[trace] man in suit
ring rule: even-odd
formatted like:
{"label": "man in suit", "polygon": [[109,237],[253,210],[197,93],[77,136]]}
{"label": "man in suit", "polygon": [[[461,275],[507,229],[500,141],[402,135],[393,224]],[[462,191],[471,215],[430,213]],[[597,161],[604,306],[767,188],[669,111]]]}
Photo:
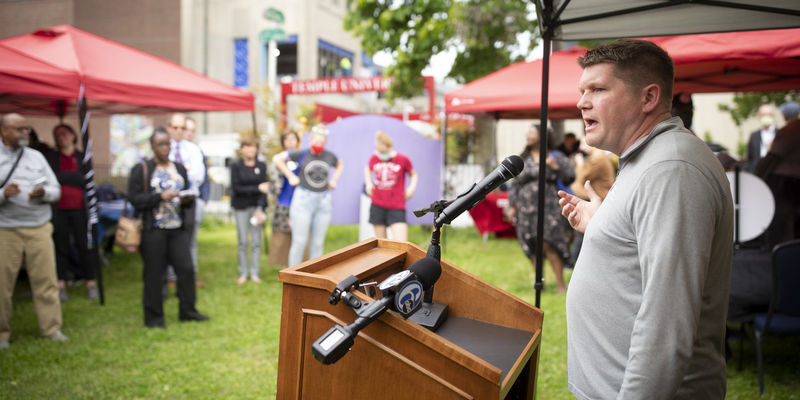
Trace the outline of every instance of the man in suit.
{"label": "man in suit", "polygon": [[762,128],[751,133],[748,144],[747,153],[747,171],[753,172],[758,161],[766,155],[775,136],[777,129],[775,123],[775,109],[772,105],[766,104],[760,107],[757,115]]}

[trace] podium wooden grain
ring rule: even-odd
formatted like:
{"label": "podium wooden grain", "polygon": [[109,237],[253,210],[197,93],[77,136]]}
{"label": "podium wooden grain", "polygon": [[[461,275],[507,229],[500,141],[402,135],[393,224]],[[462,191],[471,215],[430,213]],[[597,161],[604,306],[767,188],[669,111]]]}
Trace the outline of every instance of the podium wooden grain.
{"label": "podium wooden grain", "polygon": [[[335,364],[324,365],[313,358],[310,345],[334,324],[348,325],[357,317],[352,309],[341,303],[333,307],[326,300],[338,282],[353,274],[363,281],[373,280],[379,282],[392,274],[404,269],[425,256],[425,251],[415,245],[387,240],[369,239],[279,272],[283,290],[277,389],[277,399],[359,399],[382,398],[392,399],[408,397],[434,399],[534,399],[543,314],[540,310],[447,262],[442,261],[442,275],[435,285],[434,301],[448,304],[450,317],[455,321],[469,321],[498,329],[525,333],[519,354],[511,354],[510,367],[505,371],[439,335],[391,311],[387,312],[358,333],[351,351]],[[474,338],[483,343],[484,347],[493,348],[492,340],[504,340],[496,337]],[[373,300],[363,292],[354,291],[364,301]]]}

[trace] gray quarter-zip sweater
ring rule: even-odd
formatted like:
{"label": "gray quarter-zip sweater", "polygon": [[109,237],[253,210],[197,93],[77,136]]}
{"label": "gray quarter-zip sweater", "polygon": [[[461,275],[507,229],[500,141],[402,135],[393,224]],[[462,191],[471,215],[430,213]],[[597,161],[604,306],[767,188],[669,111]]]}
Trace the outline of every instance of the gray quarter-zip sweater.
{"label": "gray quarter-zip sweater", "polygon": [[620,156],[620,172],[614,185],[587,227],[583,244],[567,294],[568,358],[569,390],[580,399],[723,399],[726,387],[724,335],[729,292],[733,236],[733,207],[728,181],[720,163],[704,143],[684,128],[679,118],[673,117],[657,125],[650,134],[633,144]]}

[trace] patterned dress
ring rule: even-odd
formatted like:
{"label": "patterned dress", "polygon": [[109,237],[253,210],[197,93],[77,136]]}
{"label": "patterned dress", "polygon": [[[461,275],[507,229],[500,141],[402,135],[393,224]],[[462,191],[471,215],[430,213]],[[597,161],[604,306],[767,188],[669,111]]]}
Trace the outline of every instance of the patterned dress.
{"label": "patterned dress", "polygon": [[[536,243],[538,192],[538,179],[539,165],[528,153],[524,158],[524,169],[511,183],[509,191],[509,202],[511,206],[516,208],[516,231],[518,239],[525,254],[529,259],[535,255]],[[569,233],[571,228],[567,220],[561,214],[561,208],[558,203],[559,198],[557,193],[559,189],[557,179],[561,180],[564,185],[568,185],[575,179],[575,173],[566,156],[558,151],[554,151],[556,160],[559,167],[556,172],[547,165],[546,170],[544,228],[544,239],[565,261],[569,256]]]}

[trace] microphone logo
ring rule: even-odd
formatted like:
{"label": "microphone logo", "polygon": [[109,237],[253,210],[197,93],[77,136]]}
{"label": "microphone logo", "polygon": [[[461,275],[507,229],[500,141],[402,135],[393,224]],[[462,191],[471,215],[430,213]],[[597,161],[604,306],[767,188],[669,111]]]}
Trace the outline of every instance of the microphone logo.
{"label": "microphone logo", "polygon": [[404,285],[397,293],[395,296],[395,307],[397,311],[403,314],[408,314],[415,310],[421,303],[423,288],[420,282],[416,280],[411,280]]}

